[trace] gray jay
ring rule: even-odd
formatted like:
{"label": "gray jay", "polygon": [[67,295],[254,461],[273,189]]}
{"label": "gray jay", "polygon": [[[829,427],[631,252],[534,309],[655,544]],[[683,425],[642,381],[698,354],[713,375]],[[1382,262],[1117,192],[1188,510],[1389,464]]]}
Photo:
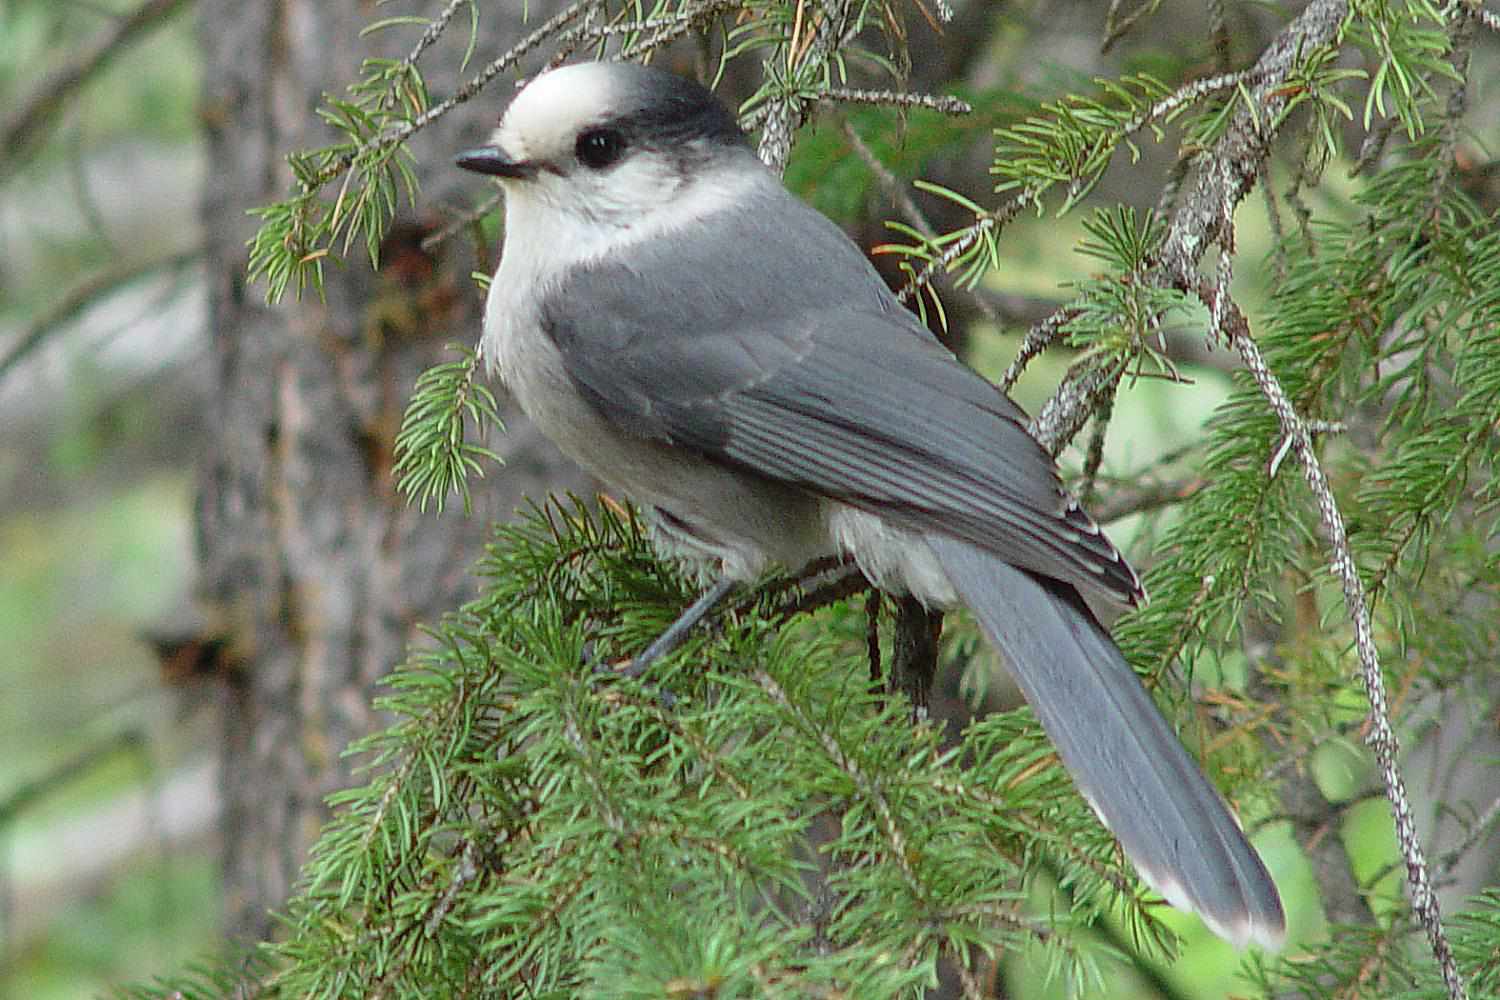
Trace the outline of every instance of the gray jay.
{"label": "gray jay", "polygon": [[568,456],[648,510],[659,549],[727,585],[751,581],[773,563],[794,569],[831,554],[851,557],[874,585],[934,608],[967,605],[1012,672],[1078,787],[1151,887],[1236,945],[1279,946],[1286,926],[1278,891],[1259,857],[1081,595],[1132,605],[1142,596],[1136,573],[1062,487],[1050,455],[1025,431],[1025,415],[1010,399],[954,358],[893,296],[857,247],[832,223],[788,193],[755,156],[732,115],[707,89],[664,71],[621,62],[571,65],[539,75],[514,98],[488,145],[460,155],[459,166],[498,178],[505,192],[504,254],[489,291],[480,349],[525,412]]}

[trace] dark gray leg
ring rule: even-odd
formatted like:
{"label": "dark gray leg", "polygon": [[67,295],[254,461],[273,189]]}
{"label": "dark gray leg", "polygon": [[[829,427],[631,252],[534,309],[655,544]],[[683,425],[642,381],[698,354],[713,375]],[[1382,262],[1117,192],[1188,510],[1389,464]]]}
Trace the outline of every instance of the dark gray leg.
{"label": "dark gray leg", "polygon": [[675,650],[685,640],[687,636],[736,586],[735,581],[723,577],[700,597],[642,653],[629,664],[622,673],[627,677],[639,677],[657,660]]}

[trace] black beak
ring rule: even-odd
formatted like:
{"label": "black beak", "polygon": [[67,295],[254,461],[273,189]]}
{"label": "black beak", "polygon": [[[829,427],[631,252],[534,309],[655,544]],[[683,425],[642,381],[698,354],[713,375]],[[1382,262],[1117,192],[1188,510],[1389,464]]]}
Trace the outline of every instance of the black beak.
{"label": "black beak", "polygon": [[455,162],[461,168],[483,174],[505,178],[525,179],[535,175],[537,171],[536,165],[527,161],[515,161],[497,146],[485,146],[463,152],[456,157]]}

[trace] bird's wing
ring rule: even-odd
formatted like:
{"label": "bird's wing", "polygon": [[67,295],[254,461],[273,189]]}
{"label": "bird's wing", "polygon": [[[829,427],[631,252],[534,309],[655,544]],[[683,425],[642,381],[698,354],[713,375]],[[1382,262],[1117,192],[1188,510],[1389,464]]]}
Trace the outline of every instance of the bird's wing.
{"label": "bird's wing", "polygon": [[[821,289],[771,283],[791,276],[704,276],[694,289],[716,288],[713,296],[645,286],[643,275],[663,272],[632,261],[580,269],[559,285],[542,310],[543,325],[561,353],[567,373],[600,413],[627,433],[672,444],[717,461],[829,496],[911,528],[952,535],[1024,568],[1132,603],[1139,595],[1139,582],[1117,551],[1062,489],[1050,457],[1024,429],[1024,415],[1005,395],[958,362],[882,289]],[[748,301],[756,288],[785,288],[774,300]]]}

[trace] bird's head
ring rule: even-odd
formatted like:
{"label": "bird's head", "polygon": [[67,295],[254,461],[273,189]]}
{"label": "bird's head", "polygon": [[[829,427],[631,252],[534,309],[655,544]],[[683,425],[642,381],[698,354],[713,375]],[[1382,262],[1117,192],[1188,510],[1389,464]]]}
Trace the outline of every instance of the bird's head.
{"label": "bird's head", "polygon": [[711,92],[696,83],[663,70],[627,63],[582,63],[551,70],[536,77],[514,98],[487,145],[460,154],[458,166],[498,178],[506,190],[508,215],[520,207],[544,214],[558,213],[591,224],[625,229],[681,201],[689,188],[743,167],[754,158],[733,115]]}

